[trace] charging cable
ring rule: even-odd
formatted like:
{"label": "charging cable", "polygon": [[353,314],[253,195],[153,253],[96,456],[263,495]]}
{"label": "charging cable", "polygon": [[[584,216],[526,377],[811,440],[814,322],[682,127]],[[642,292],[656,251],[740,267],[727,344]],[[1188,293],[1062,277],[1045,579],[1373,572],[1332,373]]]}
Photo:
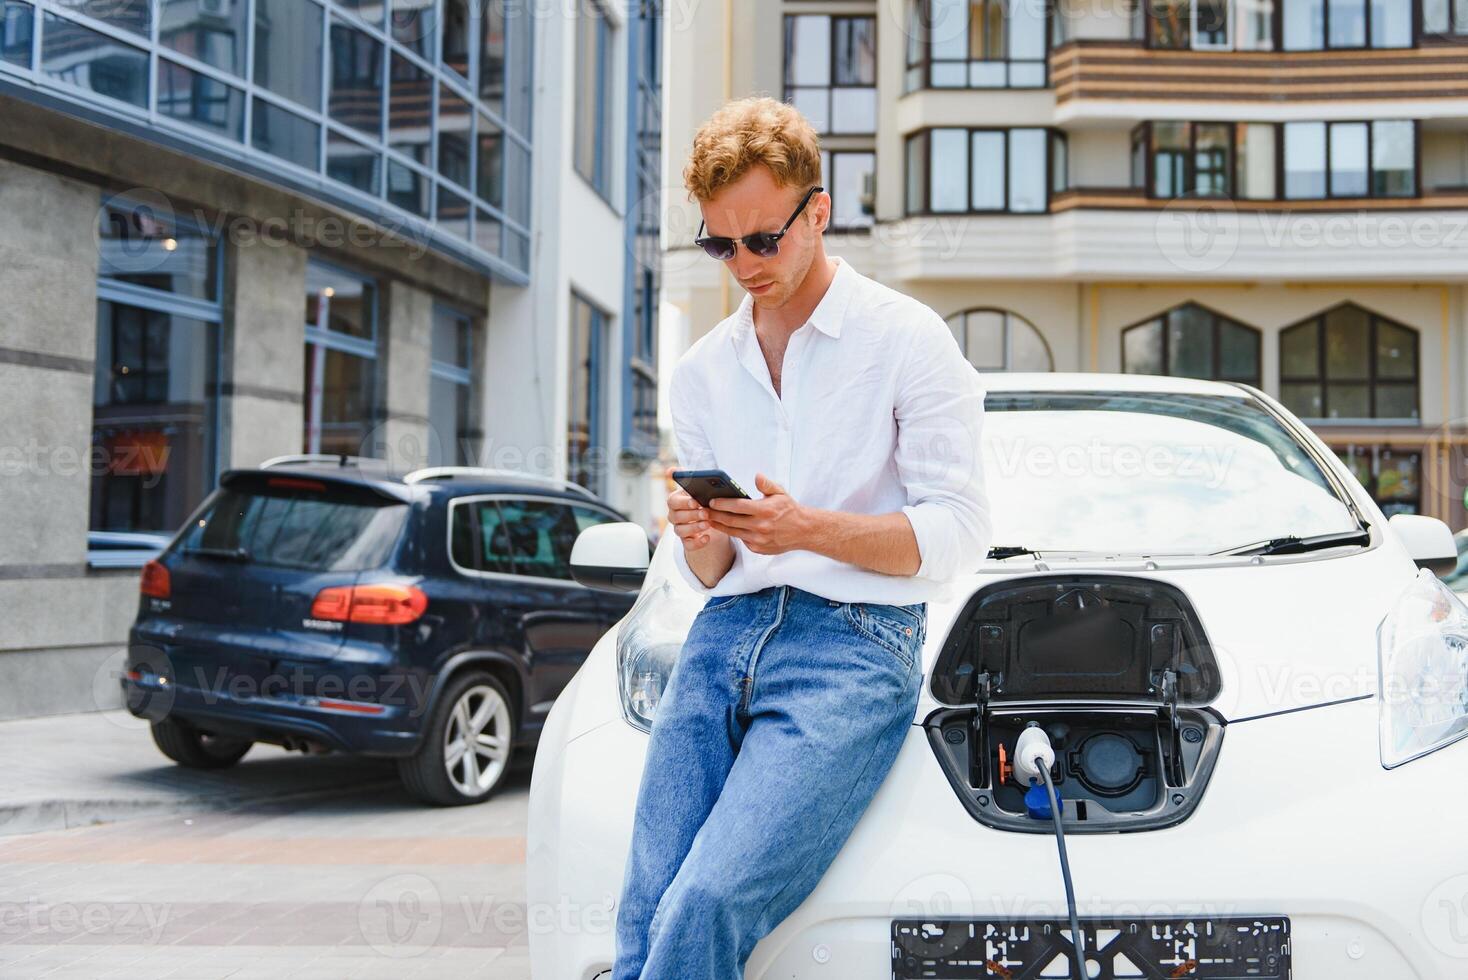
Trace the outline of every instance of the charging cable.
{"label": "charging cable", "polygon": [[[1084,949],[1084,938],[1079,926],[1072,877],[1065,842],[1060,802],[1050,771],[1055,761],[1055,754],[1047,733],[1035,722],[1031,722],[1020,735],[1015,748],[1015,775],[1034,790],[1039,789],[1039,781],[1043,782],[1049,813],[1055,831],[1066,896],[1072,943],[1076,980],[1088,980],[1089,974],[1085,966]],[[1044,819],[1043,808],[1032,805],[1027,792],[1027,801],[1030,817]]]}

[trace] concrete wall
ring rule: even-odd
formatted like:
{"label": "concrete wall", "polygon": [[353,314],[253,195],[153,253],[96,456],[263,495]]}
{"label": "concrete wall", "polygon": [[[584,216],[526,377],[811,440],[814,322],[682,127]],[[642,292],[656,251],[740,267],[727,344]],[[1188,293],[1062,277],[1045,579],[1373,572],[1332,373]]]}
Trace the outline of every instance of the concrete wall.
{"label": "concrete wall", "polygon": [[453,459],[454,432],[432,433],[429,424],[429,380],[433,308],[433,297],[422,290],[401,282],[388,283],[385,299],[385,363],[381,365],[380,375],[385,381],[385,420],[379,433],[386,458],[396,466],[409,469],[427,465],[429,440],[438,439],[448,451],[442,458]]}
{"label": "concrete wall", "polygon": [[89,519],[91,419],[96,313],[98,190],[80,182],[0,159],[0,295],[7,297],[0,309],[0,623],[0,719],[97,706],[92,682],[102,672],[101,706],[118,703],[116,684],[107,684],[103,663],[115,656],[136,604],[136,574],[87,572],[85,562]]}
{"label": "concrete wall", "polygon": [[306,251],[291,244],[257,242],[247,247],[238,247],[227,253],[225,302],[223,378],[228,379],[221,405],[221,454],[225,467],[252,467],[273,456],[301,452],[303,431],[304,313]]}

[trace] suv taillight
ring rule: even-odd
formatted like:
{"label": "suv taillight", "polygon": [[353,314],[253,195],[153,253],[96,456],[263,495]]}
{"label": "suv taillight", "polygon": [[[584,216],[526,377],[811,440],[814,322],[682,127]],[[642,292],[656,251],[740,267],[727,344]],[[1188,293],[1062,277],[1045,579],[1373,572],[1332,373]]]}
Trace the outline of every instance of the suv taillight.
{"label": "suv taillight", "polygon": [[427,608],[428,597],[415,586],[387,584],[332,587],[321,590],[314,599],[310,615],[317,619],[379,625],[402,625],[416,621]]}
{"label": "suv taillight", "polygon": [[148,562],[142,569],[140,584],[140,590],[142,595],[154,598],[167,599],[171,596],[171,578],[168,569],[156,559]]}

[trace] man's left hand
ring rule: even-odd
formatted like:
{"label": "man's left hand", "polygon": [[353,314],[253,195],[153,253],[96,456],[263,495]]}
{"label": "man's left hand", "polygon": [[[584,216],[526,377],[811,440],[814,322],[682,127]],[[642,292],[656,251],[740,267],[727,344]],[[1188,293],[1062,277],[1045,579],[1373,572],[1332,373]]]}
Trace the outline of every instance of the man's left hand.
{"label": "man's left hand", "polygon": [[763,474],[756,474],[756,488],[765,496],[756,500],[720,498],[709,503],[709,522],[712,527],[744,542],[751,551],[759,554],[772,555],[809,547],[808,541],[812,528],[811,513],[790,496],[785,489]]}

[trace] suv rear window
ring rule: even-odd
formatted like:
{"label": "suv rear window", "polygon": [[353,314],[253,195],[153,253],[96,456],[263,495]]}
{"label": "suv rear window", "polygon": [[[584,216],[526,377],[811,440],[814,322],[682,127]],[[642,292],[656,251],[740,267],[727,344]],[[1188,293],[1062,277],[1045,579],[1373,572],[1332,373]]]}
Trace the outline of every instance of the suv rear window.
{"label": "suv rear window", "polygon": [[224,488],[196,524],[180,540],[177,550],[185,553],[194,550],[231,555],[262,564],[317,571],[355,571],[378,567],[386,560],[401,529],[408,510],[406,504],[380,503],[318,494],[249,492]]}

